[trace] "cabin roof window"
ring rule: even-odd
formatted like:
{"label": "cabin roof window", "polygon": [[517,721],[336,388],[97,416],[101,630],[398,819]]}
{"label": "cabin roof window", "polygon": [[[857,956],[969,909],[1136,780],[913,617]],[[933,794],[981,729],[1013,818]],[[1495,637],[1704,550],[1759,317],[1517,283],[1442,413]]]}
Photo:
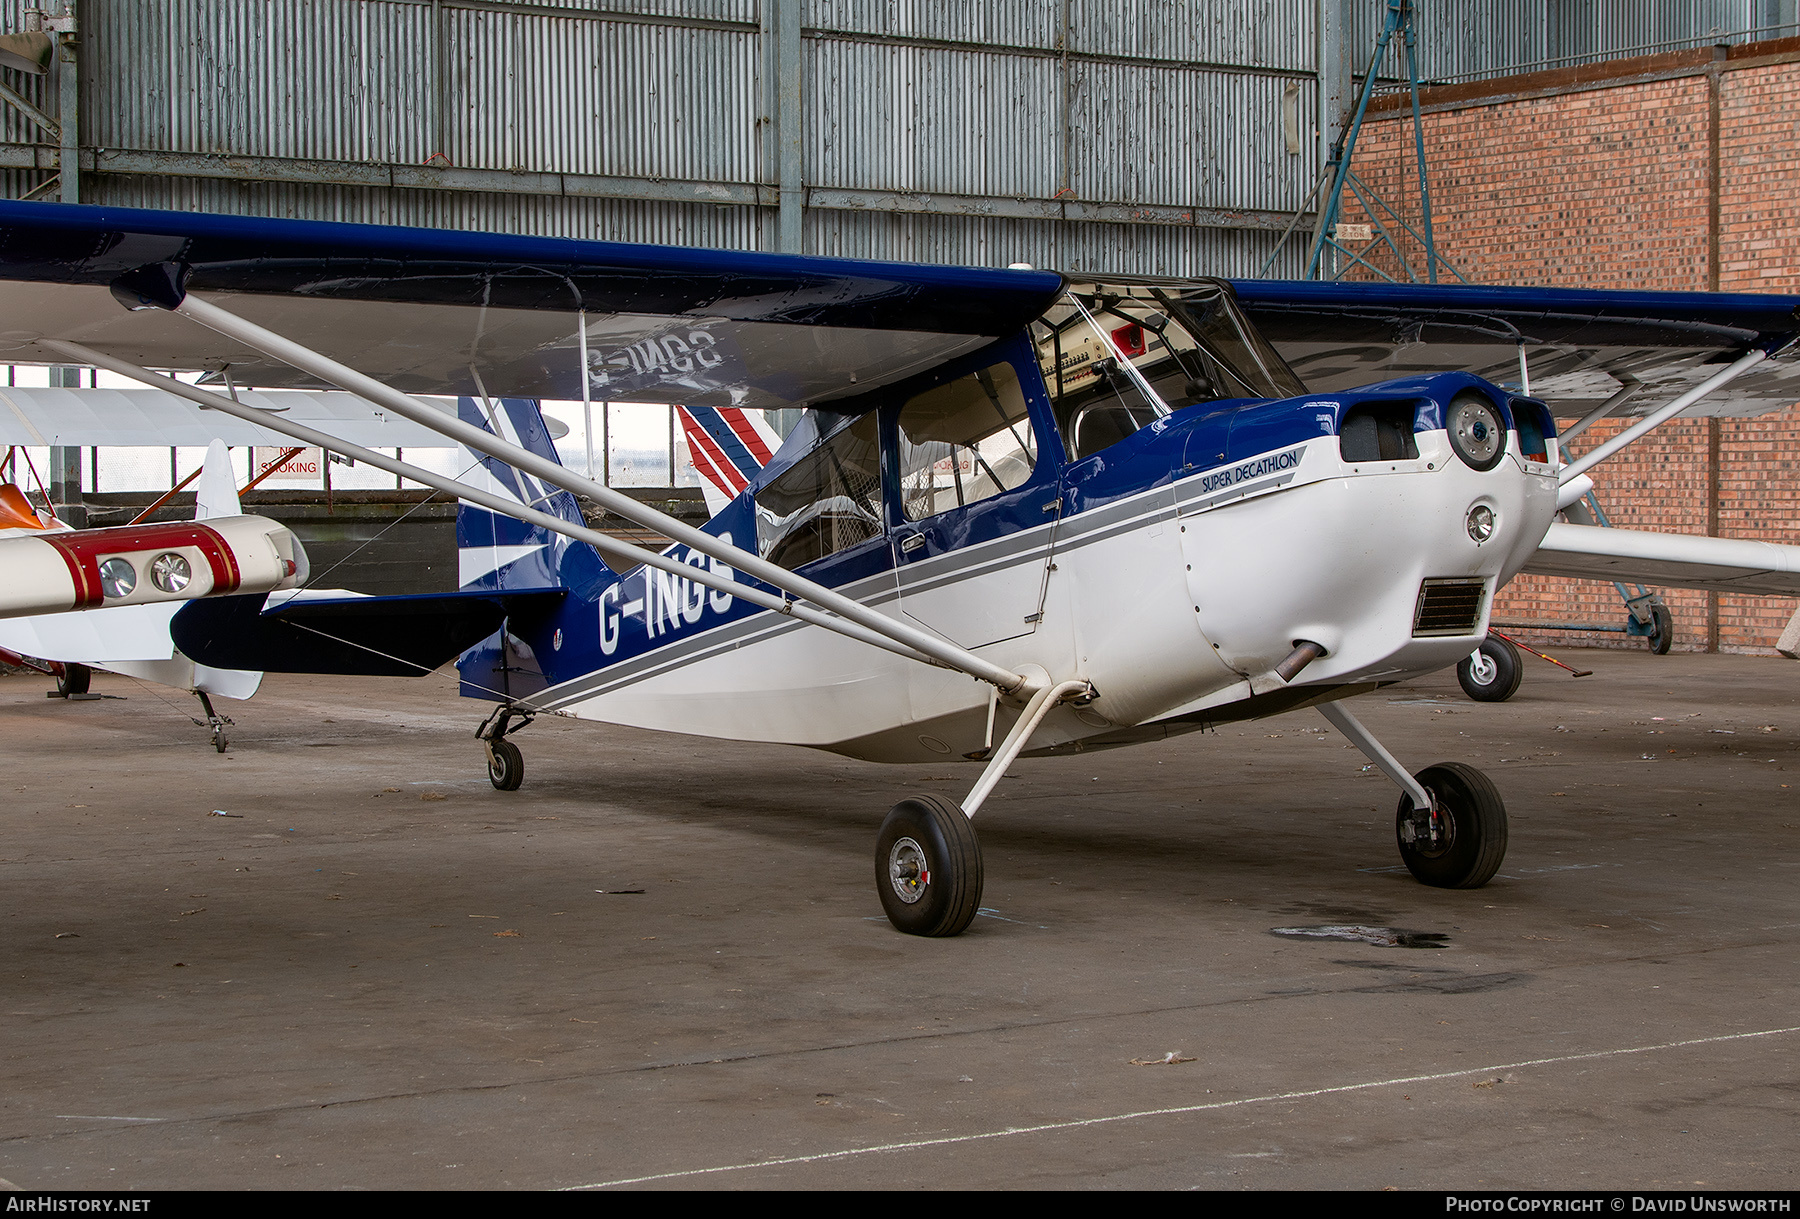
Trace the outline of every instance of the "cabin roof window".
{"label": "cabin roof window", "polygon": [[1040,364],[1070,459],[1097,452],[1129,436],[1163,412],[1223,399],[1278,398],[1305,393],[1305,386],[1237,306],[1228,284],[1211,281],[1121,282],[1076,283],[1032,328]]}

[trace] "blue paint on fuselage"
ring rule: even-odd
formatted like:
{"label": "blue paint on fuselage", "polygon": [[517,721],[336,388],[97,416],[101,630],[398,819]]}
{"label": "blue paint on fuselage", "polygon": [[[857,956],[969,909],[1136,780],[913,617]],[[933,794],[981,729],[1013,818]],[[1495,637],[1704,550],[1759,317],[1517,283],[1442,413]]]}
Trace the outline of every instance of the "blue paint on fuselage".
{"label": "blue paint on fuselage", "polygon": [[[1360,407],[1411,408],[1415,432],[1442,429],[1444,408],[1458,393],[1477,391],[1492,402],[1510,430],[1519,399],[1468,373],[1447,373],[1390,380],[1355,391],[1271,399],[1214,400],[1173,412],[1098,453],[1067,462],[1029,337],[1023,333],[898,384],[809,413],[797,432],[741,494],[702,528],[747,549],[757,546],[755,495],[793,464],[871,411],[880,411],[887,533],[804,565],[797,571],[826,587],[842,587],[895,568],[900,538],[923,533],[929,544],[906,561],[954,551],[1045,524],[1055,510],[1067,515],[1085,512],[1186,478],[1198,476],[1337,432],[1346,416]],[[1003,360],[1017,371],[1038,438],[1039,460],[1026,484],[990,499],[919,522],[901,517],[895,422],[901,405],[929,388]],[[763,612],[759,606],[641,566],[618,576],[603,567],[588,547],[559,538],[557,579],[571,587],[583,555],[588,563],[586,586],[536,624],[515,624],[514,630],[552,686],[635,660],[703,632]],[[677,544],[663,551],[681,562],[723,572],[726,567]],[[771,587],[734,570],[732,579],[774,592]]]}

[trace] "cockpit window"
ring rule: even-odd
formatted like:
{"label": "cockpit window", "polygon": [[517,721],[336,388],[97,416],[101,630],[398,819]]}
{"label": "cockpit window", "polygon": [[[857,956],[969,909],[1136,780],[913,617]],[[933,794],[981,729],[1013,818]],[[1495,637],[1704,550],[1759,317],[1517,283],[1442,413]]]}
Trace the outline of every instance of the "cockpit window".
{"label": "cockpit window", "polygon": [[1036,443],[1019,377],[1011,365],[1002,362],[908,399],[899,416],[899,463],[902,506],[906,520],[916,520],[1016,489],[1028,480],[1036,464]]}
{"label": "cockpit window", "polygon": [[872,411],[830,438],[755,495],[759,555],[791,570],[884,533],[877,419]]}
{"label": "cockpit window", "polygon": [[1111,446],[1155,419],[1160,413],[1220,399],[1285,397],[1306,392],[1302,382],[1236,306],[1228,285],[1213,280],[1160,284],[1076,283],[1031,329],[1067,452],[1072,460]]}

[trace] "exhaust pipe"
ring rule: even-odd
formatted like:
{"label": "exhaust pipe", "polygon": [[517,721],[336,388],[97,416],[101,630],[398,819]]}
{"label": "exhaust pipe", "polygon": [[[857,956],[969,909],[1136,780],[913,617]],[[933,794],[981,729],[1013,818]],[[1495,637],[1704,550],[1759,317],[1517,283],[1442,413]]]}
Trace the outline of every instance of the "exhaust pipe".
{"label": "exhaust pipe", "polygon": [[1291,683],[1305,667],[1314,660],[1325,654],[1326,650],[1322,645],[1308,640],[1295,641],[1294,650],[1272,671],[1284,681]]}

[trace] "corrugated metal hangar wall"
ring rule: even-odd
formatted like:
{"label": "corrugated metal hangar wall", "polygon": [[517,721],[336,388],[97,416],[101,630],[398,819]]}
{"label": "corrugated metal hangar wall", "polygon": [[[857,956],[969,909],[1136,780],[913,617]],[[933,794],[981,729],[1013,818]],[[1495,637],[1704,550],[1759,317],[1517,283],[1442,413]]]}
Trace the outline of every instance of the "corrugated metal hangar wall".
{"label": "corrugated metal hangar wall", "polygon": [[[36,116],[12,102],[0,107],[0,186],[5,194],[126,205],[990,265],[1021,261],[1068,270],[1256,274],[1281,227],[1308,196],[1322,163],[1319,115],[1341,106],[1387,6],[1379,0],[334,0],[0,0],[0,29],[58,28],[61,60],[46,76],[0,73]],[[1427,75],[1486,74],[1562,57],[1570,61],[1723,30],[1732,39],[1794,18],[1793,0],[1418,0]],[[1298,242],[1273,269],[1297,274]],[[56,177],[61,162],[79,158],[80,174]]]}

